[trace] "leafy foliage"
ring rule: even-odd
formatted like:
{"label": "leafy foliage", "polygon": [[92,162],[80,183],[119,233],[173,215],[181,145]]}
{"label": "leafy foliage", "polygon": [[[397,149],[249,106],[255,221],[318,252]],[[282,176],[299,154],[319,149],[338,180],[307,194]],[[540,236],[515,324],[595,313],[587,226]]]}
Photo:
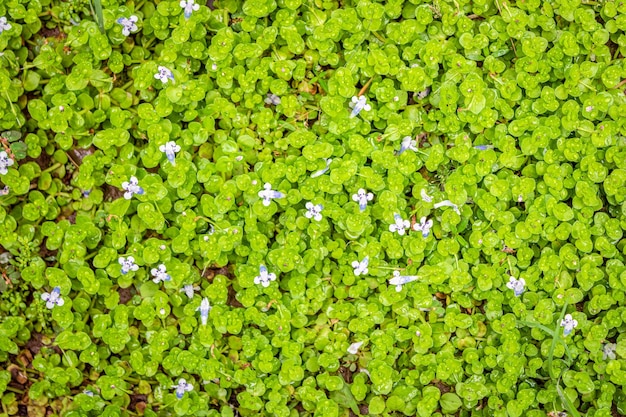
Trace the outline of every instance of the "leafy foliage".
{"label": "leafy foliage", "polygon": [[3,415],[16,415],[26,403],[29,415],[100,416],[419,416],[543,416],[549,413],[606,417],[626,411],[626,300],[626,118],[626,4],[617,1],[533,0],[342,1],[300,0],[118,1],[8,0],[0,3],[0,247],[0,388]]}

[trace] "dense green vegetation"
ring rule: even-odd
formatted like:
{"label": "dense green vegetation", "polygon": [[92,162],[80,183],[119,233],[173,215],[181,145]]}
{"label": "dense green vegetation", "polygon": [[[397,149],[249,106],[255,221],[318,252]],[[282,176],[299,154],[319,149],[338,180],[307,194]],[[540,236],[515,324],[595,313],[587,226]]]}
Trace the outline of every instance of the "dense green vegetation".
{"label": "dense green vegetation", "polygon": [[578,416],[609,417],[626,414],[626,95],[626,2],[606,0],[437,0],[433,1],[307,0],[120,1],[0,0],[0,416],[350,416],[468,416],[511,417]]}

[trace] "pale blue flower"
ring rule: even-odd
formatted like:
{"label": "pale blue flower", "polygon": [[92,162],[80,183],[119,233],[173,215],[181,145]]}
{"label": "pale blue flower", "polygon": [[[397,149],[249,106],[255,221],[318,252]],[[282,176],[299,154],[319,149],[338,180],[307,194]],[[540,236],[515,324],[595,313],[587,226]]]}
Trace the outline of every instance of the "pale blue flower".
{"label": "pale blue flower", "polygon": [[409,228],[411,223],[407,220],[402,219],[402,217],[398,214],[394,214],[394,223],[389,226],[389,231],[393,233],[393,232],[397,232],[400,236],[405,234],[405,230]]}
{"label": "pale blue flower", "polygon": [[180,289],[180,291],[184,292],[186,296],[190,299],[192,299],[194,297],[194,293],[200,289],[199,287],[195,286],[192,284],[186,284],[188,285],[184,285],[184,287]]}
{"label": "pale blue flower", "polygon": [[614,343],[608,343],[603,346],[603,360],[609,359],[612,360],[616,359],[616,355],[615,353],[617,345]]}
{"label": "pale blue flower", "polygon": [[154,278],[153,277],[153,282],[158,284],[159,283],[163,281],[171,281],[171,276],[167,273],[165,264],[161,264],[156,268],[151,269],[151,273]]}
{"label": "pale blue flower", "polygon": [[347,350],[348,353],[355,355],[357,354],[360,348],[363,344],[364,342],[362,341],[360,342],[356,342],[351,344]]}
{"label": "pale blue flower", "polygon": [[281,100],[280,97],[274,94],[270,93],[268,93],[266,98],[264,100],[265,103],[268,104],[273,105],[277,105],[281,104]]}
{"label": "pale blue flower", "polygon": [[9,23],[8,22],[6,17],[2,16],[1,18],[0,16],[0,34],[3,32],[11,29],[12,25]]}
{"label": "pale blue flower", "polygon": [[433,207],[436,209],[445,206],[452,207],[453,210],[459,215],[460,215],[460,211],[457,205],[448,200],[445,200],[435,204],[434,205]]}
{"label": "pale blue flower", "polygon": [[365,255],[365,257],[361,262],[354,260],[351,265],[354,269],[354,275],[357,276],[362,275],[366,275],[368,272],[369,257]]}
{"label": "pale blue flower", "polygon": [[182,148],[173,141],[170,141],[165,144],[160,146],[159,149],[161,152],[165,153],[167,158],[170,162],[172,165],[176,165],[175,159],[176,153],[180,151],[181,149]]}
{"label": "pale blue flower", "polygon": [[352,118],[356,117],[362,110],[369,111],[371,110],[371,105],[367,104],[367,100],[365,96],[362,96],[364,95],[358,97],[353,95],[350,105],[353,109],[350,116]]}
{"label": "pale blue flower", "polygon": [[506,285],[508,288],[513,290],[516,297],[518,297],[522,295],[525,290],[526,281],[522,278],[518,279],[514,278],[516,277],[510,276],[509,281]]}
{"label": "pale blue flower", "polygon": [[492,145],[477,145],[473,147],[478,150],[484,151],[485,150],[492,149],[495,147]]}
{"label": "pale blue flower", "polygon": [[422,200],[427,203],[433,202],[432,201],[432,197],[428,195],[425,189],[422,189],[420,193],[421,195]]}
{"label": "pale blue flower", "polygon": [[60,287],[57,286],[53,288],[52,292],[46,293],[41,294],[42,300],[46,301],[46,306],[48,309],[52,309],[56,306],[64,306],[64,301],[60,294]]}
{"label": "pale blue flower", "polygon": [[8,154],[4,151],[0,151],[0,174],[2,175],[6,175],[10,166],[14,165],[14,160],[8,156]]}
{"label": "pale blue flower", "polygon": [[177,385],[171,387],[175,389],[176,397],[181,400],[185,393],[185,392],[189,392],[193,390],[193,385],[187,382],[184,378],[180,378]]}
{"label": "pale blue flower", "polygon": [[352,199],[357,202],[359,203],[359,207],[361,212],[365,210],[367,206],[368,201],[372,201],[374,197],[373,193],[369,192],[362,188],[358,190],[356,194],[352,195]]}
{"label": "pale blue flower", "polygon": [[326,164],[326,166],[322,169],[317,171],[312,174],[311,173],[311,178],[315,178],[320,176],[328,172],[332,159],[329,158],[325,160]]}
{"label": "pale blue flower", "polygon": [[309,202],[307,202],[305,206],[307,210],[305,214],[306,217],[310,219],[312,218],[316,220],[317,221],[321,221],[323,217],[321,213],[323,208],[324,207],[320,204],[314,205],[313,203]]}
{"label": "pale blue flower", "polygon": [[433,225],[433,220],[428,220],[425,216],[420,219],[420,223],[415,223],[412,228],[416,231],[421,231],[423,236],[423,238],[427,238]]}
{"label": "pale blue flower", "polygon": [[254,283],[258,285],[259,284],[260,284],[264,287],[268,287],[270,284],[270,282],[276,280],[276,274],[274,273],[268,273],[268,271],[265,265],[260,265],[259,271],[259,275],[254,278]]}
{"label": "pale blue flower", "polygon": [[396,291],[399,292],[402,290],[402,286],[406,284],[414,281],[418,279],[419,279],[419,277],[414,275],[413,276],[401,275],[399,271],[395,271],[393,272],[393,276],[389,281],[389,283],[396,286]]}
{"label": "pale blue flower", "polygon": [[128,182],[123,182],[121,187],[125,190],[124,197],[126,199],[131,199],[134,194],[140,195],[144,194],[143,188],[138,185],[138,180],[135,176],[131,176]]}
{"label": "pale blue flower", "polygon": [[10,191],[10,187],[6,185],[1,189],[0,190],[0,196],[8,195]]}
{"label": "pale blue flower", "polygon": [[198,11],[201,5],[197,4],[196,4],[194,0],[181,0],[180,3],[180,7],[184,9],[184,15],[186,19],[189,19],[193,11]]}
{"label": "pale blue flower", "polygon": [[208,298],[204,297],[201,302],[200,306],[196,309],[201,312],[200,313],[202,324],[203,326],[207,324],[208,316],[209,313],[212,307],[210,305]]}
{"label": "pale blue flower", "polygon": [[258,196],[262,198],[263,200],[263,205],[265,206],[269,206],[271,202],[272,199],[280,198],[284,198],[284,194],[280,192],[274,190],[273,191],[270,183],[265,183],[264,185],[264,189],[258,192]]}
{"label": "pale blue flower", "polygon": [[158,66],[158,71],[154,76],[154,78],[160,80],[163,84],[167,84],[169,79],[170,80],[174,81],[174,77],[172,71],[167,68],[163,66]]}
{"label": "pale blue flower", "polygon": [[578,324],[577,320],[573,319],[572,315],[571,314],[567,314],[560,324],[564,329],[563,331],[563,335],[565,336],[569,335]]}
{"label": "pale blue flower", "polygon": [[121,25],[122,25],[122,33],[124,36],[128,36],[133,32],[137,31],[138,29],[136,22],[138,21],[138,17],[133,15],[128,18],[124,17],[117,18],[117,23]]}
{"label": "pale blue flower", "polygon": [[133,256],[128,256],[127,258],[121,257],[117,260],[121,266],[121,273],[125,275],[126,274],[131,271],[137,271],[139,268],[139,266],[135,264],[135,261]]}
{"label": "pale blue flower", "polygon": [[418,150],[417,145],[417,140],[413,140],[411,136],[407,136],[405,137],[404,137],[401,143],[401,147],[399,151],[398,150],[397,155],[401,155],[403,153],[407,150],[417,151]]}

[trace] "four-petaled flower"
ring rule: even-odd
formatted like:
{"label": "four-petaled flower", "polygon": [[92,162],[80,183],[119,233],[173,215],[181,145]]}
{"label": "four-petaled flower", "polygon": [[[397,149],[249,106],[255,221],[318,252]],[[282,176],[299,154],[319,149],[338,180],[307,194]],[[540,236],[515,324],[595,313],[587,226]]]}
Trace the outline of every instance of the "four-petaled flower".
{"label": "four-petaled flower", "polygon": [[180,378],[177,385],[172,386],[172,388],[175,388],[176,397],[181,400],[183,396],[184,396],[185,392],[189,392],[193,390],[193,385],[187,382],[184,378]]}
{"label": "four-petaled flower", "polygon": [[254,278],[254,283],[256,284],[260,284],[264,287],[268,287],[270,284],[270,282],[276,280],[276,274],[274,273],[268,273],[268,271],[265,265],[260,265],[259,270],[259,275]]}
{"label": "four-petaled flower", "polygon": [[158,284],[159,282],[164,281],[171,281],[171,277],[167,272],[165,264],[161,264],[156,268],[151,269],[151,273],[154,278],[153,277],[153,282]]}
{"label": "four-petaled flower", "polygon": [[137,31],[138,29],[136,22],[138,22],[138,17],[132,14],[129,18],[123,17],[118,18],[117,21],[118,24],[122,25],[122,33],[124,36],[128,36],[133,32]]}
{"label": "four-petaled flower", "polygon": [[616,355],[615,352],[617,345],[614,343],[608,343],[603,346],[603,360],[609,359],[612,360],[616,359]]}
{"label": "four-petaled flower", "polygon": [[183,292],[184,292],[189,299],[192,299],[194,296],[194,292],[199,290],[199,287],[195,286],[192,284],[186,284],[188,285],[183,285],[185,286],[179,290]]}
{"label": "four-petaled flower", "polygon": [[366,275],[368,272],[369,257],[367,255],[361,262],[354,260],[351,265],[354,269],[354,272],[355,276],[364,275]]}
{"label": "four-petaled flower", "polygon": [[560,325],[564,328],[563,335],[566,336],[570,334],[574,328],[576,328],[578,324],[577,320],[573,319],[572,315],[571,314],[567,314],[561,322]]}
{"label": "four-petaled flower", "polygon": [[347,350],[348,353],[355,355],[357,354],[360,348],[363,344],[364,342],[362,341],[360,342],[356,342],[351,344]]}
{"label": "four-petaled flower", "polygon": [[176,153],[180,151],[181,149],[182,148],[173,141],[170,141],[165,144],[160,146],[159,150],[164,153],[172,165],[176,165],[175,159]]}
{"label": "four-petaled flower", "polygon": [[202,324],[202,325],[206,325],[207,323],[208,315],[211,308],[208,298],[204,297],[202,300],[200,306],[196,309],[201,312],[200,313]]}
{"label": "four-petaled flower", "polygon": [[434,205],[433,207],[436,209],[445,206],[452,207],[453,210],[459,215],[460,215],[460,211],[457,205],[448,200],[445,200],[435,204]]}
{"label": "four-petaled flower", "polygon": [[325,160],[326,164],[326,166],[322,169],[317,171],[312,174],[311,173],[311,178],[315,178],[320,176],[326,173],[329,169],[332,159],[329,158]]}
{"label": "four-petaled flower", "polygon": [[362,110],[369,111],[371,110],[371,105],[367,104],[367,100],[365,96],[361,95],[363,96],[356,97],[358,96],[353,96],[349,107],[353,108],[353,109],[350,116],[352,118],[356,117]]}
{"label": "four-petaled flower", "polygon": [[513,290],[516,297],[518,297],[522,295],[525,290],[525,280],[522,278],[516,279],[515,277],[511,276],[510,275],[509,281],[506,285],[508,288]]}
{"label": "four-petaled flower", "polygon": [[180,7],[184,9],[184,15],[186,19],[189,19],[193,11],[198,11],[201,5],[197,4],[196,4],[194,0],[181,0],[180,3]]}
{"label": "four-petaled flower", "polygon": [[174,78],[173,74],[171,70],[163,66],[158,66],[158,71],[154,76],[154,78],[160,80],[163,84],[167,84],[169,79],[173,80],[174,82]]}
{"label": "four-petaled flower", "polygon": [[54,287],[51,293],[45,293],[41,294],[42,300],[46,301],[46,306],[48,309],[52,309],[56,306],[64,306],[64,301],[60,294],[60,287]]}
{"label": "four-petaled flower", "polygon": [[403,220],[401,216],[398,213],[394,214],[394,219],[395,223],[391,224],[389,227],[389,231],[392,232],[396,232],[400,235],[404,235],[405,234],[405,230],[409,228],[411,223],[407,220]]}
{"label": "four-petaled flower", "polygon": [[352,199],[357,202],[359,203],[359,205],[360,211],[364,211],[366,209],[368,201],[372,201],[374,197],[373,193],[369,192],[368,192],[364,189],[360,188],[357,192],[356,194],[352,195]]}
{"label": "four-petaled flower", "polygon": [[401,147],[400,149],[397,153],[397,155],[401,155],[403,153],[407,150],[417,151],[418,150],[417,145],[417,141],[413,139],[412,138],[411,136],[407,136],[405,137],[404,137],[401,143]]}
{"label": "four-petaled flower", "polygon": [[393,272],[393,276],[389,281],[389,283],[396,286],[396,291],[399,292],[402,290],[402,286],[413,281],[417,280],[419,277],[414,275],[413,276],[401,275],[399,271],[395,271]]}
{"label": "four-petaled flower", "polygon": [[125,190],[124,197],[126,199],[131,199],[134,194],[140,195],[144,194],[143,188],[138,185],[138,180],[135,176],[131,176],[128,182],[123,182],[121,187]]}
{"label": "four-petaled flower", "polygon": [[126,274],[131,271],[136,271],[140,268],[139,267],[136,263],[135,265],[135,260],[133,256],[128,256],[127,258],[121,257],[117,260],[121,266],[121,272],[122,274]]}
{"label": "four-petaled flower", "polygon": [[273,105],[277,105],[281,104],[281,100],[280,97],[272,93],[268,93],[266,98],[264,100],[265,103],[268,104]]}
{"label": "four-petaled flower", "polygon": [[428,220],[425,216],[420,219],[420,223],[415,223],[412,228],[416,231],[421,231],[423,236],[423,238],[427,238],[433,225],[433,221],[432,219]]}
{"label": "four-petaled flower", "polygon": [[3,175],[7,174],[8,170],[8,167],[12,166],[14,164],[14,160],[8,156],[8,155],[5,151],[1,151],[0,154],[0,174]]}
{"label": "four-petaled flower", "polygon": [[265,183],[264,185],[264,189],[258,192],[258,196],[262,198],[263,200],[263,205],[265,206],[269,206],[271,202],[272,199],[279,198],[283,198],[284,194],[278,191],[272,190],[272,187],[270,183]]}
{"label": "four-petaled flower", "polygon": [[320,221],[322,220],[322,216],[321,212],[323,208],[324,207],[320,204],[314,205],[313,203],[309,202],[307,202],[305,206],[308,211],[305,214],[306,217],[310,219],[312,218],[316,220],[316,221]]}
{"label": "four-petaled flower", "polygon": [[425,189],[422,189],[420,193],[421,197],[424,202],[428,203],[432,202],[432,197],[428,195]]}
{"label": "four-petaled flower", "polygon": [[5,31],[11,29],[12,25],[9,23],[8,22],[6,17],[2,16],[1,18],[0,16],[0,34]]}

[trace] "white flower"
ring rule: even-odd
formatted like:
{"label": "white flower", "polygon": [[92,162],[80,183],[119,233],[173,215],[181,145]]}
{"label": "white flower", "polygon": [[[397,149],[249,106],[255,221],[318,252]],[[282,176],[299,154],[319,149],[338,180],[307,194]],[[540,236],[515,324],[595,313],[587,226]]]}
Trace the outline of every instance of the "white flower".
{"label": "white flower", "polygon": [[399,271],[395,271],[393,272],[393,276],[389,281],[389,283],[396,286],[396,291],[399,292],[402,290],[403,285],[416,280],[420,277],[416,276],[409,276],[401,275]]}
{"label": "white flower", "polygon": [[138,17],[133,15],[128,18],[125,17],[121,17],[117,19],[117,23],[123,26],[122,30],[122,34],[125,36],[129,36],[131,32],[134,32],[138,30],[136,23],[138,21]]}
{"label": "white flower", "polygon": [[184,14],[185,18],[189,19],[193,11],[198,11],[200,7],[198,3],[197,5],[194,0],[181,0],[180,3],[180,7],[184,9]]}
{"label": "white flower", "polygon": [[60,287],[54,287],[51,293],[45,293],[41,294],[42,300],[46,301],[46,306],[48,309],[52,309],[56,306],[64,306],[64,301],[60,294]]}
{"label": "white flower", "polygon": [[353,96],[349,107],[353,108],[353,109],[350,116],[352,118],[357,116],[362,110],[369,111],[371,110],[371,105],[367,104],[367,100],[365,96]]}
{"label": "white flower", "polygon": [[156,268],[151,269],[151,273],[154,278],[153,277],[153,282],[158,284],[159,282],[164,281],[171,281],[171,276],[167,273],[165,264],[159,264],[158,269]]}
{"label": "white flower", "polygon": [[317,171],[312,174],[311,173],[311,178],[315,178],[320,176],[326,173],[329,169],[329,167],[332,161],[333,160],[329,158],[325,160],[326,164],[325,168],[322,169]]}
{"label": "white flower", "polygon": [[564,328],[563,335],[566,336],[570,334],[574,328],[576,328],[578,324],[577,320],[573,319],[571,314],[567,314],[560,324]]}
{"label": "white flower", "polygon": [[171,387],[176,389],[175,393],[177,398],[180,399],[183,397],[185,392],[189,392],[193,390],[193,385],[188,383],[187,382],[184,378],[180,378],[177,385]]}
{"label": "white flower", "polygon": [[264,186],[264,190],[262,190],[258,192],[258,196],[262,198],[263,200],[263,205],[265,206],[269,206],[271,202],[272,199],[279,198],[283,198],[284,194],[280,192],[274,190],[273,191],[270,183],[265,183]]}
{"label": "white flower", "polygon": [[389,231],[392,232],[396,232],[400,235],[404,235],[405,234],[405,230],[409,228],[411,223],[407,220],[403,220],[399,214],[394,214],[394,219],[395,223],[390,225],[389,227]]}
{"label": "white flower", "polygon": [[5,31],[11,29],[12,25],[9,23],[8,22],[6,17],[2,16],[1,18],[0,16],[0,34]]}
{"label": "white flower", "polygon": [[424,238],[428,237],[430,233],[430,229],[431,229],[433,225],[433,221],[432,219],[428,220],[425,216],[420,219],[420,223],[415,223],[412,228],[416,231],[421,231]]}
{"label": "white flower", "polygon": [[362,341],[360,342],[356,342],[351,344],[347,350],[348,353],[355,355],[359,352],[358,351],[363,344],[364,342]]}
{"label": "white flower", "polygon": [[603,360],[609,359],[612,360],[616,359],[616,355],[615,352],[617,345],[614,343],[608,343],[603,346]]}
{"label": "white flower", "polygon": [[432,202],[432,197],[428,195],[425,189],[422,189],[420,195],[421,193],[421,197],[424,202],[428,203]]}
{"label": "white flower", "polygon": [[8,167],[12,166],[14,164],[14,160],[8,156],[8,155],[5,151],[1,151],[0,154],[0,174],[3,175],[7,174],[8,170]]}
{"label": "white flower", "polygon": [[322,217],[321,212],[323,208],[323,206],[319,204],[315,205],[311,202],[307,202],[305,206],[308,210],[305,214],[306,217],[310,219],[313,218],[317,221],[321,221]]}
{"label": "white flower", "polygon": [[425,90],[421,91],[416,94],[416,98],[419,100],[423,100],[425,98],[429,95],[431,91],[431,87],[429,85]]}
{"label": "white flower", "polygon": [[1,190],[0,188],[0,196],[7,195],[8,195],[10,191],[10,187],[5,185]]}
{"label": "white flower", "polygon": [[159,148],[160,151],[166,154],[167,159],[169,160],[172,165],[176,165],[175,160],[176,153],[180,151],[181,149],[182,148],[173,141],[168,141],[165,145],[161,145]]}
{"label": "white flower", "polygon": [[208,314],[212,307],[210,305],[208,298],[204,297],[201,302],[200,306],[197,309],[197,311],[200,311],[201,321],[202,321],[202,325],[206,325],[207,324]]}
{"label": "white flower", "polygon": [[130,271],[137,271],[139,268],[139,266],[135,264],[135,261],[133,256],[128,256],[127,258],[121,257],[117,260],[121,266],[121,272],[122,274],[126,274]]}
{"label": "white flower", "polygon": [[268,93],[266,98],[264,100],[265,103],[268,104],[278,105],[281,104],[281,100],[280,97],[274,94],[270,93]]}
{"label": "white flower", "polygon": [[276,274],[274,273],[268,273],[268,271],[265,265],[260,265],[259,272],[260,270],[259,275],[254,278],[254,283],[256,284],[260,284],[264,287],[268,287],[270,284],[270,282],[276,280]]}
{"label": "white flower", "polygon": [[374,197],[373,193],[369,192],[368,192],[364,189],[360,188],[357,192],[356,194],[352,195],[352,199],[357,202],[359,203],[359,205],[360,211],[364,211],[366,209],[368,201],[372,201]]}
{"label": "white flower", "polygon": [[355,276],[364,275],[366,275],[368,272],[369,257],[367,255],[361,262],[357,261],[353,261],[351,265],[354,269],[354,272]]}
{"label": "white flower", "polygon": [[128,182],[123,182],[121,187],[125,190],[124,197],[126,199],[131,199],[134,194],[140,195],[144,194],[143,188],[138,185],[138,180],[135,176],[131,176]]}
{"label": "white flower", "polygon": [[397,153],[397,155],[401,155],[403,153],[407,150],[417,151],[418,150],[417,145],[417,140],[413,140],[411,136],[405,136],[402,141],[400,150]]}
{"label": "white flower", "polygon": [[525,290],[525,280],[522,278],[518,279],[514,278],[516,277],[510,276],[509,281],[506,285],[508,288],[513,290],[516,297],[521,296]]}
{"label": "white flower", "polygon": [[438,203],[434,204],[433,208],[437,209],[437,208],[445,206],[452,207],[455,212],[459,215],[460,215],[460,211],[457,205],[448,200],[445,200]]}
{"label": "white flower", "polygon": [[194,297],[194,293],[195,291],[199,291],[199,287],[195,286],[191,284],[188,284],[179,290],[185,293],[189,299],[192,299]]}
{"label": "white flower", "polygon": [[169,79],[173,80],[174,82],[174,77],[172,71],[167,68],[163,66],[158,66],[158,73],[154,74],[154,78],[160,80],[163,84],[167,84]]}

